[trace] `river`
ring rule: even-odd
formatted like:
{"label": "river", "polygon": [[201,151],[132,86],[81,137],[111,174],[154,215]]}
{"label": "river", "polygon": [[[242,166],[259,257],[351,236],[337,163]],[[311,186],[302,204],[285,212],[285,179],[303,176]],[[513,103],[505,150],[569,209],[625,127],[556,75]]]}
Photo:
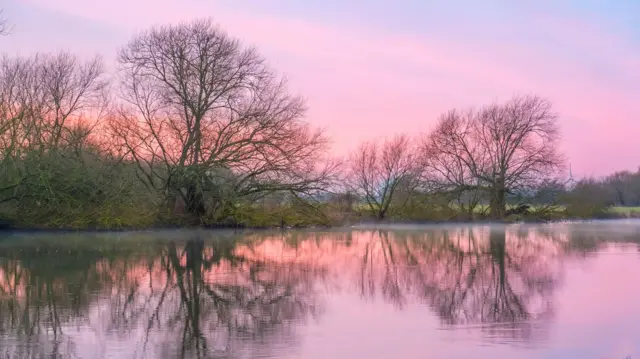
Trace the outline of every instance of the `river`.
{"label": "river", "polygon": [[0,235],[0,358],[279,358],[283,359],[420,358],[640,358],[640,287],[634,278],[640,276],[640,220],[617,220],[550,224],[391,226],[321,230],[237,232],[233,231],[178,230],[112,233],[5,233]]}

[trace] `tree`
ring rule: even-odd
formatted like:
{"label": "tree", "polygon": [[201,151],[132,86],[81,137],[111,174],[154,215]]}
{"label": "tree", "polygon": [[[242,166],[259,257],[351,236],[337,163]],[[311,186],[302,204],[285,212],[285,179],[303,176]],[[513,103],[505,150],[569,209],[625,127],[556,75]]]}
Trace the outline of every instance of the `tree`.
{"label": "tree", "polygon": [[413,146],[408,136],[400,135],[383,142],[365,142],[352,154],[350,160],[349,184],[352,190],[360,195],[365,200],[372,215],[381,220],[387,216],[395,194],[402,185],[406,188],[414,188],[418,177],[419,171]]}
{"label": "tree", "polygon": [[427,154],[425,161],[429,170],[455,190],[482,190],[488,196],[490,211],[493,218],[502,218],[506,211],[506,195],[530,187],[556,173],[563,166],[563,157],[557,152],[557,142],[559,138],[556,116],[549,101],[536,96],[517,96],[503,104],[494,104],[478,110],[469,110],[465,112],[454,110],[442,115],[436,128],[423,142],[423,152]]}
{"label": "tree", "polygon": [[566,195],[568,185],[567,181],[563,181],[556,179],[546,179],[541,181],[535,186],[529,189],[529,191],[520,193],[516,196],[520,203],[528,203],[533,206],[531,209],[534,214],[546,216],[551,215],[560,211],[562,198]]}
{"label": "tree", "polygon": [[629,189],[629,194],[631,198],[632,202],[629,204],[635,206],[640,206],[640,169],[633,173],[633,174],[630,180]]}
{"label": "tree", "polygon": [[19,219],[21,224],[36,225],[52,224],[64,218],[66,225],[78,223],[85,224],[84,220],[89,217],[105,220],[110,217],[104,213],[96,214],[96,209],[115,209],[114,203],[124,199],[124,203],[118,209],[130,204],[131,187],[123,188],[119,176],[121,168],[108,158],[95,137],[107,104],[107,85],[99,56],[84,62],[67,52],[56,54],[40,54],[30,57],[5,57],[0,60],[0,202],[3,212],[9,213]]}
{"label": "tree", "polygon": [[585,178],[578,181],[569,192],[562,195],[562,202],[564,205],[567,213],[570,217],[591,218],[604,215],[606,210],[612,203],[611,197],[606,187],[602,182],[592,178]]}
{"label": "tree", "polygon": [[474,157],[479,157],[479,148],[474,148],[462,145],[466,139],[471,136],[471,119],[475,113],[471,110],[464,112],[453,109],[440,117],[439,124],[436,130],[423,139],[421,146],[421,161],[425,169],[425,176],[424,181],[430,183],[437,192],[445,196],[448,201],[454,201],[461,211],[472,216],[476,208],[485,195],[482,183],[469,165]]}
{"label": "tree", "polygon": [[103,64],[100,57],[95,57],[86,61],[81,61],[75,56],[66,52],[55,54],[38,54],[32,57],[4,57],[0,61],[0,126],[3,135],[1,147],[5,155],[19,157],[26,151],[44,152],[57,147],[69,144],[74,134],[70,130],[80,123],[94,127],[103,117],[107,103],[107,82],[104,78]]}
{"label": "tree", "polygon": [[170,201],[183,200],[188,213],[198,219],[221,212],[235,199],[254,198],[278,191],[306,193],[325,189],[336,166],[321,163],[329,142],[321,131],[312,128],[303,119],[306,108],[302,98],[288,94],[285,80],[277,77],[254,48],[243,46],[208,20],[200,20],[185,24],[157,27],[138,35],[119,51],[118,59],[122,71],[121,86],[124,104],[118,108],[116,117],[110,127],[114,140],[127,149],[128,157],[137,163],[142,179],[149,188],[165,195]]}
{"label": "tree", "polygon": [[4,16],[3,11],[4,10],[0,9],[0,36],[3,35],[8,35],[10,31],[8,23],[8,21]]}
{"label": "tree", "polygon": [[638,187],[638,180],[640,177],[640,173],[635,173],[625,170],[616,172],[604,179],[604,183],[611,193],[614,204],[624,206],[632,206],[638,204],[638,196],[640,187]]}

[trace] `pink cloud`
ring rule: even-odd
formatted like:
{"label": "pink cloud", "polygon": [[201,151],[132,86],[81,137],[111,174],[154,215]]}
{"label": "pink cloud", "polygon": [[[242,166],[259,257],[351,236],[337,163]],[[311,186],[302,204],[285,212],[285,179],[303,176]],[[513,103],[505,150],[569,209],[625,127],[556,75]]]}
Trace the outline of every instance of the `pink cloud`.
{"label": "pink cloud", "polygon": [[[414,133],[426,130],[432,125],[438,114],[452,107],[464,107],[504,99],[515,93],[532,92],[551,98],[561,115],[564,138],[563,148],[570,159],[575,173],[604,173],[620,168],[635,168],[638,164],[630,154],[640,151],[634,133],[640,132],[640,115],[634,94],[614,77],[608,79],[589,66],[588,62],[569,59],[556,49],[528,42],[499,43],[490,39],[472,38],[464,42],[451,41],[444,33],[427,36],[394,35],[371,29],[345,25],[339,27],[293,19],[239,12],[215,5],[180,4],[170,0],[144,1],[83,2],[75,0],[27,0],[33,3],[101,21],[132,31],[160,23],[182,21],[211,14],[231,34],[259,47],[275,68],[287,74],[293,90],[306,96],[310,105],[309,120],[328,129],[339,153],[345,153],[360,141],[400,131]],[[620,80],[627,84],[640,81],[640,56],[630,51],[624,42],[589,24],[573,20],[535,16],[521,27],[534,27],[558,39],[560,43],[583,51],[586,60],[592,53],[607,54],[607,61],[628,77]]]}

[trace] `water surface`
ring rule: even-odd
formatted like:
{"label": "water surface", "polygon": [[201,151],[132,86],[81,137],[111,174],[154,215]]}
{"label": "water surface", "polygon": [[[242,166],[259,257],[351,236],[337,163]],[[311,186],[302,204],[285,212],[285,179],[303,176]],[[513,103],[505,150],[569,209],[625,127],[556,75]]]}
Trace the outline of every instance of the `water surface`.
{"label": "water surface", "polygon": [[636,279],[640,273],[640,220],[541,225],[388,227],[317,231],[260,232],[202,231],[173,231],[106,234],[13,234],[0,237],[0,358],[337,358],[613,358],[640,358],[640,287]]}

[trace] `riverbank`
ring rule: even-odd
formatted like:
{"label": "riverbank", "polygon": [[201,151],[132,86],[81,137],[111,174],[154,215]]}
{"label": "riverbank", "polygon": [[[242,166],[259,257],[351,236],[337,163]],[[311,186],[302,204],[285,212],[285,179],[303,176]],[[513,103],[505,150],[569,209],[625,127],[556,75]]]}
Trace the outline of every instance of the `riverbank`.
{"label": "riverbank", "polygon": [[375,220],[361,216],[353,216],[348,220],[341,220],[330,223],[314,223],[310,221],[303,225],[269,225],[223,224],[203,224],[199,225],[189,224],[157,224],[146,226],[130,226],[108,227],[88,226],[82,227],[60,226],[24,226],[16,225],[6,220],[0,220],[0,232],[24,232],[35,233],[40,232],[69,233],[80,232],[93,233],[153,231],[192,229],[243,231],[257,231],[303,229],[325,229],[366,226],[412,225],[481,224],[550,223],[572,221],[599,220],[615,220],[633,218],[640,219],[640,209],[633,207],[627,210],[622,207],[613,207],[608,210],[592,216],[571,216],[558,212],[542,216],[538,214],[520,215],[511,215],[505,218],[497,220],[484,216],[462,216],[446,219],[413,219],[391,218],[383,220]]}

